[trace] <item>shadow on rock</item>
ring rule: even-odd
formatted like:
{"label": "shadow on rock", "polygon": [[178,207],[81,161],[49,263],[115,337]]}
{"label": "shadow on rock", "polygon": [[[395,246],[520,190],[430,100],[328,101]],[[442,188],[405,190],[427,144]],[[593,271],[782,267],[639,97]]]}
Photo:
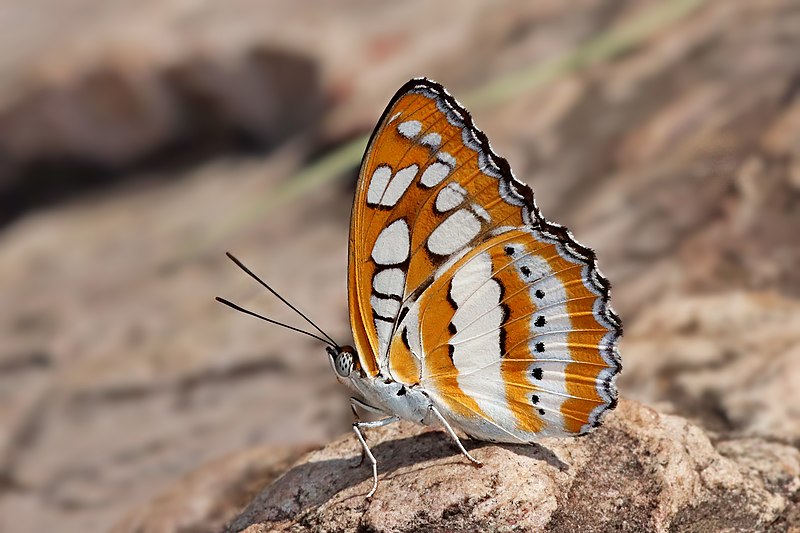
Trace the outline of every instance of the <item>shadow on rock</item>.
{"label": "shadow on rock", "polygon": [[[352,450],[342,450],[343,458],[311,459],[324,451],[312,453],[306,462],[302,462],[289,470],[261,494],[248,508],[239,519],[230,525],[227,531],[240,531],[258,522],[289,520],[301,515],[307,510],[325,506],[337,495],[348,493],[350,504],[367,506],[370,501],[365,498],[372,482],[372,472],[368,460],[359,461],[360,446],[355,439],[348,436],[344,441]],[[369,446],[378,463],[379,491],[387,484],[422,475],[433,469],[451,468],[461,476],[471,476],[475,470],[484,470],[466,460],[446,434],[435,429],[417,435],[386,440]],[[570,467],[558,458],[551,450],[539,444],[521,445],[498,445],[475,440],[465,440],[464,445],[469,451],[478,450],[504,449],[522,457],[545,463],[561,473]],[[270,512],[266,515],[256,512],[259,507],[270,507]],[[368,443],[376,439],[372,438],[367,434]],[[267,505],[267,501],[279,504]],[[359,490],[349,491],[357,486]]]}

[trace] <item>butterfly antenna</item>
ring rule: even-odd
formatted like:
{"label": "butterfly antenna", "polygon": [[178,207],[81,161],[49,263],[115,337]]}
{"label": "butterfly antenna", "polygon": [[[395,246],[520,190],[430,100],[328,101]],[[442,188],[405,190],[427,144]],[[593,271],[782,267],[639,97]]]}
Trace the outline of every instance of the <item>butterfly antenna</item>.
{"label": "butterfly antenna", "polygon": [[[327,339],[332,346],[339,348],[335,341],[312,321],[303,313],[279,294],[272,288],[248,268],[243,263],[230,253],[226,252],[227,257],[232,260],[235,264],[275,296],[282,302],[299,315],[323,336]],[[273,322],[275,321],[267,320]]]}
{"label": "butterfly antenna", "polygon": [[221,297],[215,297],[217,301],[238,311],[263,320],[270,323],[301,333],[318,340],[331,346],[338,349],[338,346],[330,341],[311,333],[289,325],[270,319],[252,311],[248,310]]}

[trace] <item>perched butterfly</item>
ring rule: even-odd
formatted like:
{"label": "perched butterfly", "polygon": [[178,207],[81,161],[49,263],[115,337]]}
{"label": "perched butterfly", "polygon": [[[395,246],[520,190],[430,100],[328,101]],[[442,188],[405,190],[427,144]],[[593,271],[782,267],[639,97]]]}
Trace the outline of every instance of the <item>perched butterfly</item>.
{"label": "perched butterfly", "polygon": [[353,428],[373,469],[372,497],[377,487],[377,464],[360,430],[401,420],[442,425],[469,460],[480,465],[461,444],[456,429],[475,439],[506,443],[530,443],[540,437],[580,435],[599,425],[603,414],[617,405],[616,377],[622,368],[617,346],[623,328],[609,304],[609,283],[596,268],[594,252],[576,242],[568,230],[543,218],[535,204],[531,188],[515,179],[506,160],[494,154],[485,135],[475,127],[470,115],[438,82],[415,78],[404,85],[391,100],[371,138],[360,168],[350,227],[348,284],[350,317],[355,347],[340,346],[320,330],[338,380],[354,391],[352,405],[386,417],[376,421],[353,423]]}

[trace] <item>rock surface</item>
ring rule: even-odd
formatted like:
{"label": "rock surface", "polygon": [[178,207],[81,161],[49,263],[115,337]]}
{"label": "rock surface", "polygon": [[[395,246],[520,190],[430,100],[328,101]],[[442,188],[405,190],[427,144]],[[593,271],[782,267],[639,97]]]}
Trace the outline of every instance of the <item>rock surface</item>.
{"label": "rock surface", "polygon": [[[93,202],[83,201],[31,217],[4,234],[0,252],[0,308],[15,308],[14,320],[3,314],[0,326],[0,392],[0,529],[32,533],[58,527],[65,531],[105,531],[131,509],[153,499],[175,481],[206,462],[261,443],[301,447],[327,441],[346,427],[346,405],[320,344],[263,325],[227,309],[212,300],[218,294],[284,320],[293,318],[223,256],[227,248],[233,251],[278,287],[288,287],[300,263],[306,273],[325,283],[296,286],[291,292],[292,301],[309,310],[313,301],[330,311],[322,324],[339,339],[347,333],[346,305],[341,294],[346,262],[339,239],[348,206],[331,201],[336,196],[325,190],[301,212],[294,211],[244,237],[229,240],[202,261],[182,259],[184,244],[216,230],[236,208],[274,185],[296,159],[292,153],[266,161],[219,161],[187,173],[169,186],[143,187]],[[293,226],[307,228],[296,232],[297,241],[277,248],[262,243],[276,242]],[[310,242],[322,256],[315,261],[306,259]],[[236,188],[220,177],[236,175]],[[274,261],[275,253],[297,259]]]}
{"label": "rock surface", "polygon": [[221,154],[249,149],[270,150],[292,138],[312,133],[323,105],[317,64],[308,58],[276,47],[248,49],[236,58],[188,57],[176,65],[142,65],[127,57],[99,65],[76,79],[33,85],[24,95],[0,108],[0,224],[5,224],[28,209],[129,178],[133,169],[149,166],[183,166]]}
{"label": "rock surface", "polygon": [[625,334],[625,369],[618,383],[627,396],[650,402],[660,402],[718,434],[760,436],[772,440],[779,440],[798,446],[800,441],[800,305],[797,301],[770,294],[736,292],[700,297],[666,300],[648,309]]}
{"label": "rock surface", "polygon": [[284,472],[304,452],[298,447],[263,446],[237,453],[204,466],[186,477],[152,501],[124,517],[116,527],[112,528],[111,533],[168,533],[175,532],[214,533],[220,531],[262,488]]}
{"label": "rock surface", "polygon": [[370,432],[368,438],[380,465],[380,486],[371,501],[364,498],[372,483],[369,467],[351,468],[360,453],[355,437],[347,436],[305,457],[254,499],[247,509],[226,528],[230,532],[261,533],[271,531],[450,531],[505,530],[566,532],[584,531],[784,531],[789,526],[800,527],[800,451],[792,447],[757,439],[733,439],[712,443],[700,428],[677,416],[664,415],[634,402],[624,400],[599,431],[578,439],[547,439],[534,446],[497,446],[474,443],[469,448],[484,465],[480,469],[466,463],[443,433],[405,424]]}

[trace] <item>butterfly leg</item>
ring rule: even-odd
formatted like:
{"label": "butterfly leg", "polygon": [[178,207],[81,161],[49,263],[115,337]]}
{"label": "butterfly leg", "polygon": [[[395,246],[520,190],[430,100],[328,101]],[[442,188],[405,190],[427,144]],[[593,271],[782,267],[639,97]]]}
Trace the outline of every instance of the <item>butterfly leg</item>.
{"label": "butterfly leg", "polygon": [[[360,422],[360,418],[358,413],[357,406],[365,411],[378,414],[385,414],[381,410],[370,405],[355,397],[350,397],[351,408],[355,422]],[[363,448],[358,463],[352,465],[352,468],[357,468],[362,465],[366,455]]]}
{"label": "butterfly leg", "polygon": [[358,416],[355,408],[358,407],[368,412],[379,414],[386,414],[380,409],[370,405],[359,399],[355,397],[350,397],[351,408],[352,408],[357,421],[358,420]]}
{"label": "butterfly leg", "polygon": [[362,451],[369,459],[372,466],[373,476],[373,487],[367,495],[367,498],[371,498],[375,492],[378,484],[377,467],[377,462],[366,441],[361,430],[363,428],[374,428],[383,426],[397,421],[400,419],[394,415],[380,420],[360,422],[354,422],[352,427],[356,435],[362,446]]}
{"label": "butterfly leg", "polygon": [[459,448],[462,454],[476,466],[483,466],[483,464],[472,456],[464,447],[459,438],[455,432],[447,421],[433,404],[428,407],[444,426]]}

